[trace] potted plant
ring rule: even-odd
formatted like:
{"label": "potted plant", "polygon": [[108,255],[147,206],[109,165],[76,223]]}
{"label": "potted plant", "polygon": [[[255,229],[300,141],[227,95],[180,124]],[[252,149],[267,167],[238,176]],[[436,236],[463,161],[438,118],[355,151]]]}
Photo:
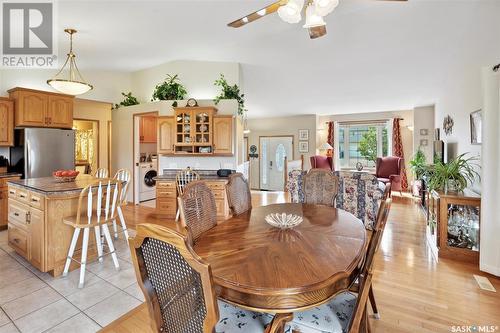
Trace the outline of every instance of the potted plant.
{"label": "potted plant", "polygon": [[[166,78],[161,84],[156,85],[151,101],[162,100],[173,100],[175,101],[185,99],[184,98],[187,94],[186,88],[180,82],[179,78],[177,74],[173,76],[168,73]],[[176,106],[177,102],[174,102],[174,106]]]}
{"label": "potted plant", "polygon": [[223,74],[220,74],[220,78],[215,81],[214,86],[220,86],[222,89],[221,93],[213,100],[216,105],[223,99],[233,99],[237,100],[238,104],[238,115],[242,116],[246,111],[244,104],[244,94],[241,93],[239,88],[237,84],[229,85]]}
{"label": "potted plant", "polygon": [[119,103],[120,104],[115,104],[114,109],[118,109],[121,106],[129,106],[136,105],[140,104],[136,97],[133,96],[131,92],[126,93],[122,92],[121,94],[125,97],[124,100]]}
{"label": "potted plant", "polygon": [[447,163],[437,162],[432,169],[432,174],[430,177],[429,187],[434,190],[442,190],[446,193],[449,191],[453,191],[462,192],[468,185],[473,183],[476,177],[479,178],[479,174],[476,170],[480,166],[474,161],[478,161],[476,157],[466,157],[467,153],[465,153],[458,156]]}
{"label": "potted plant", "polygon": [[428,168],[426,162],[426,158],[424,152],[419,148],[413,157],[413,159],[409,161],[410,167],[412,171],[415,178],[413,182],[412,191],[414,196],[420,196],[423,189],[422,177],[427,174]]}

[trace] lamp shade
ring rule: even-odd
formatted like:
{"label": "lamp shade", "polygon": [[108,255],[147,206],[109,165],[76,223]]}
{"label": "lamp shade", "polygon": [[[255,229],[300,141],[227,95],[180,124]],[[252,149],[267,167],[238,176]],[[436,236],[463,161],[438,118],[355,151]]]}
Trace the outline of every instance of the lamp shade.
{"label": "lamp shade", "polygon": [[71,95],[79,95],[85,93],[93,88],[92,85],[86,83],[74,81],[58,79],[51,79],[46,82],[56,90],[63,93]]}
{"label": "lamp shade", "polygon": [[316,7],[312,5],[309,5],[306,10],[306,21],[303,27],[306,28],[312,28],[326,25],[326,24],[323,19],[323,17],[316,12]]}
{"label": "lamp shade", "polygon": [[330,144],[325,142],[326,143],[321,144],[321,146],[317,149],[322,150],[327,150],[334,149]]}
{"label": "lamp shade", "polygon": [[278,12],[279,17],[284,21],[292,24],[300,22],[301,18],[301,12],[304,5],[304,0],[290,0],[286,5],[279,7]]}
{"label": "lamp shade", "polygon": [[314,0],[314,4],[316,11],[317,14],[321,16],[325,16],[329,14],[338,6],[339,2],[339,0]]}

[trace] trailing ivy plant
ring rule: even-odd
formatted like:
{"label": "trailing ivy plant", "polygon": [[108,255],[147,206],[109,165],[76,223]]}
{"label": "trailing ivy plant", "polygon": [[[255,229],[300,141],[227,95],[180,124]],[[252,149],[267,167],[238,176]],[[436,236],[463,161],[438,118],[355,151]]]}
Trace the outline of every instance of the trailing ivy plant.
{"label": "trailing ivy plant", "polygon": [[177,74],[173,76],[167,73],[166,79],[160,84],[156,85],[151,101],[162,100],[182,100],[187,94],[186,88],[181,83]]}
{"label": "trailing ivy plant", "polygon": [[140,104],[136,97],[133,96],[131,92],[126,93],[122,92],[121,94],[125,97],[123,101],[122,100],[119,104],[115,104],[114,109],[117,109],[122,106],[129,106],[136,105]]}
{"label": "trailing ivy plant", "polygon": [[466,188],[468,184],[472,184],[476,178],[480,178],[480,174],[476,171],[480,166],[475,162],[478,160],[475,156],[470,157],[466,157],[467,153],[465,153],[458,156],[454,159],[445,164],[441,162],[436,163],[433,167],[429,185],[430,189],[447,191],[451,185],[460,192]]}
{"label": "trailing ivy plant", "polygon": [[220,74],[220,78],[215,81],[214,85],[222,88],[221,93],[214,99],[214,103],[217,105],[221,100],[226,99],[233,99],[237,100],[238,104],[238,115],[242,116],[246,111],[244,104],[244,94],[241,93],[238,84],[229,85],[223,74]]}

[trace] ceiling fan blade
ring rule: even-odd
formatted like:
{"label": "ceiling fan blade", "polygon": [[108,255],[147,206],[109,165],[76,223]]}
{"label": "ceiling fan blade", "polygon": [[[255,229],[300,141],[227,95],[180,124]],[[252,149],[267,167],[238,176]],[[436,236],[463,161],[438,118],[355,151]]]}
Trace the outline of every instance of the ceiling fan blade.
{"label": "ceiling fan blade", "polygon": [[323,36],[327,34],[326,25],[322,25],[324,26],[319,26],[310,28],[308,29],[310,38],[312,39],[316,39]]}
{"label": "ceiling fan blade", "polygon": [[279,0],[261,9],[243,17],[228,24],[229,27],[238,28],[252,22],[265,16],[271,14],[275,12],[282,6],[289,2],[287,0]]}

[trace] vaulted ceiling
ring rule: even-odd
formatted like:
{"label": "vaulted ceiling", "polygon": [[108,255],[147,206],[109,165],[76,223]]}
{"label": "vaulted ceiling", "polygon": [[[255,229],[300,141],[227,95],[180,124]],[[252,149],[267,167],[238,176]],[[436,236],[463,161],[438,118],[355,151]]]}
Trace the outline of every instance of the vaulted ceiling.
{"label": "vaulted ceiling", "polygon": [[[406,3],[368,0],[341,0],[336,10],[326,18],[328,35],[317,40],[310,40],[300,24],[292,25],[283,22],[275,14],[239,29],[228,28],[225,24],[273,1],[255,0],[184,0],[180,1],[60,1],[58,7],[58,24],[61,28],[69,26],[79,29],[76,45],[80,68],[125,71],[135,71],[173,60],[199,60],[241,62],[243,84],[248,106],[253,116],[300,114],[324,114],[406,109],[439,101],[446,85],[464,85],[470,76],[478,79],[481,66],[489,65],[500,60],[500,0],[410,0]],[[61,33],[59,45],[67,45],[66,37]],[[61,47],[59,52],[62,57],[66,50]]]}

